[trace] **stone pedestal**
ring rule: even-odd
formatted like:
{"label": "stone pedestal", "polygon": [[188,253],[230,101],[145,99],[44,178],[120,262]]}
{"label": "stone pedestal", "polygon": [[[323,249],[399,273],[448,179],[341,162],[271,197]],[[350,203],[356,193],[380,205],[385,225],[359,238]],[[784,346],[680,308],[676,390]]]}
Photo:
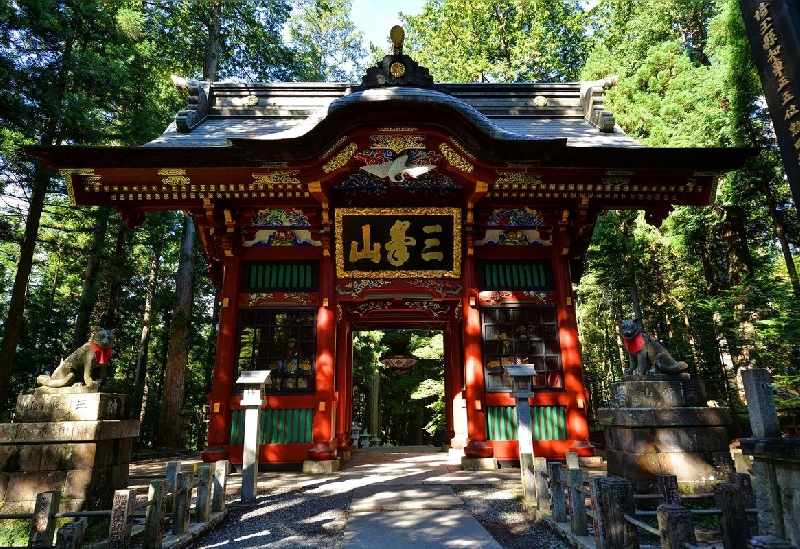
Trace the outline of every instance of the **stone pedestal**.
{"label": "stone pedestal", "polygon": [[123,420],[124,395],[105,393],[84,393],[18,395],[15,422],[0,424],[0,513],[32,512],[37,493],[48,491],[62,492],[60,511],[111,509],[114,490],[127,488],[132,444],[139,432],[139,420]]}
{"label": "stone pedestal", "polygon": [[637,492],[644,493],[653,491],[657,474],[676,474],[680,490],[686,492],[711,492],[714,484],[727,481],[728,475],[734,468],[729,449],[727,426],[731,421],[729,409],[706,406],[707,399],[704,382],[690,380],[687,374],[676,376],[650,374],[643,376],[628,376],[621,382],[612,384],[614,399],[613,407],[599,409],[598,415],[604,428],[607,448],[607,465],[609,474],[625,478],[633,482]]}

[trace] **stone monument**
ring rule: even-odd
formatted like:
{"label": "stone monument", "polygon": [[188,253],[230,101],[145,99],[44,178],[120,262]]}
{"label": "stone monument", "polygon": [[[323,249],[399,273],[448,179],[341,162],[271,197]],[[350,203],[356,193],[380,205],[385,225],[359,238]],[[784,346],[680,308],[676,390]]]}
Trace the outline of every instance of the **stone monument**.
{"label": "stone monument", "polygon": [[114,490],[127,488],[132,444],[139,433],[139,420],[123,420],[125,395],[95,392],[81,393],[18,395],[14,422],[0,424],[0,513],[32,512],[37,493],[49,491],[61,491],[61,511],[110,509]]}
{"label": "stone monument", "polygon": [[[653,492],[657,474],[675,474],[681,492],[711,492],[714,484],[727,481],[728,473],[735,471],[730,453],[727,426],[732,422],[728,408],[708,406],[705,386],[702,381],[691,380],[684,363],[672,359],[663,347],[645,335],[644,346],[638,348],[625,342],[631,357],[631,366],[621,382],[611,384],[613,399],[611,407],[598,409],[598,416],[604,428],[607,450],[608,473],[632,481],[636,491],[642,493]],[[623,340],[630,334],[622,327]]]}
{"label": "stone monument", "polygon": [[[111,356],[113,330],[95,329],[88,342],[65,359],[51,376],[39,376],[34,394],[19,394],[13,422],[0,424],[0,513],[23,513],[33,511],[38,492],[59,491],[61,495],[60,511],[111,509],[114,490],[127,488],[132,445],[139,432],[139,420],[124,420],[125,395],[100,391],[105,377],[105,368]],[[94,380],[91,372],[99,367],[102,372],[100,380]]]}

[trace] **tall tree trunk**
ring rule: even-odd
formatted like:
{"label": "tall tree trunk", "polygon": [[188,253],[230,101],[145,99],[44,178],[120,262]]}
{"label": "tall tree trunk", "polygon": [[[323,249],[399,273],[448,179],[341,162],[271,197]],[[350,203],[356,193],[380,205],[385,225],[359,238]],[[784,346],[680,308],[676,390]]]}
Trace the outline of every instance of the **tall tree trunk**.
{"label": "tall tree trunk", "polygon": [[161,416],[158,440],[160,446],[175,446],[180,440],[180,412],[184,406],[185,380],[188,361],[188,345],[193,295],[193,285],[195,246],[195,233],[193,220],[187,216],[184,226],[178,274],[176,282],[178,302],[174,312],[170,330],[168,355],[164,379]]}
{"label": "tall tree trunk", "polygon": [[[102,326],[108,328],[119,328],[119,324],[117,316],[117,309],[123,286],[127,280],[121,271],[122,265],[118,265],[117,268],[110,271],[113,275],[108,287],[108,296],[104,311],[101,317]],[[114,257],[119,258],[123,257],[131,231],[127,229],[124,223],[120,223],[117,228],[114,251]]]}
{"label": "tall tree trunk", "polygon": [[72,349],[76,349],[86,343],[90,333],[90,319],[96,300],[96,281],[101,261],[101,256],[105,246],[106,236],[110,214],[110,207],[101,207],[97,212],[97,218],[89,251],[84,276],[83,286],[76,319],[72,345]]}
{"label": "tall tree trunk", "polygon": [[211,4],[211,18],[209,23],[208,36],[208,41],[204,57],[203,76],[203,80],[209,81],[213,81],[216,77],[221,36],[221,19],[222,1],[218,0]]}
{"label": "tall tree trunk", "polygon": [[726,364],[726,375],[728,386],[735,389],[738,402],[744,402],[744,389],[740,374],[741,370],[752,367],[752,335],[754,331],[754,324],[749,311],[749,281],[753,272],[753,262],[748,246],[748,241],[741,209],[736,206],[726,206],[723,220],[720,226],[720,235],[726,249],[728,278],[734,305],[734,321],[735,343],[729,337],[727,342],[730,346],[731,365]]}
{"label": "tall tree trunk", "polygon": [[794,293],[795,299],[800,300],[800,281],[790,247],[784,231],[784,227],[770,186],[769,181],[764,181],[763,189],[765,200],[767,204],[776,234],[780,244],[789,279]]}
{"label": "tall tree trunk", "polygon": [[31,272],[41,217],[50,180],[49,173],[37,166],[33,176],[33,182],[25,229],[19,252],[19,258],[3,334],[2,346],[0,344],[0,408],[5,408],[9,383],[14,363],[16,349],[21,332],[29,277]]}
{"label": "tall tree trunk", "polygon": [[138,416],[143,419],[142,414],[146,408],[147,396],[146,370],[151,332],[152,322],[152,313],[159,267],[160,263],[160,246],[155,246],[153,250],[142,322],[142,328],[134,376],[134,390],[142,397],[134,400],[134,407],[138,407]]}

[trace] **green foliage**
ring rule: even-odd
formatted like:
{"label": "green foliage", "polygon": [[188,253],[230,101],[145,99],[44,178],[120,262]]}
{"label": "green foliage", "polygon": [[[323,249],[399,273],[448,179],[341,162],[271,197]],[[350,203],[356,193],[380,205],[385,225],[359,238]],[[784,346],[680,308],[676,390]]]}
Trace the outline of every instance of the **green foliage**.
{"label": "green foliage", "polygon": [[436,81],[449,82],[495,81],[500,82],[554,82],[574,80],[587,54],[587,41],[580,2],[547,0],[494,0],[481,2],[450,0],[429,0],[419,16],[402,15],[406,32],[409,53],[422,65],[428,67]]}
{"label": "green foliage", "polygon": [[790,197],[760,97],[761,91],[737,4],[733,1],[711,2],[693,1],[605,0],[589,13],[596,41],[580,76],[589,80],[619,73],[619,83],[607,93],[607,103],[622,129],[649,146],[676,147],[763,146],[765,151],[739,171],[720,179],[712,207],[677,207],[659,229],[647,225],[641,216],[632,219],[629,213],[610,212],[598,220],[586,260],[586,272],[578,289],[578,311],[583,354],[593,402],[610,402],[606,380],[611,376],[618,379],[625,356],[612,325],[613,316],[634,314],[629,304],[637,295],[646,328],[652,337],[662,340],[673,355],[690,363],[690,374],[707,382],[710,399],[736,405],[739,395],[735,373],[743,367],[762,367],[795,375],[797,371],[796,349],[800,338],[792,318],[798,317],[793,265],[799,239],[796,211]]}
{"label": "green foliage", "polygon": [[293,17],[289,26],[290,30],[291,43],[298,56],[298,80],[309,81],[357,82],[364,72],[360,62],[366,55],[362,42],[362,33],[356,30],[348,16],[352,6],[351,0],[300,0],[297,8],[300,12]]}

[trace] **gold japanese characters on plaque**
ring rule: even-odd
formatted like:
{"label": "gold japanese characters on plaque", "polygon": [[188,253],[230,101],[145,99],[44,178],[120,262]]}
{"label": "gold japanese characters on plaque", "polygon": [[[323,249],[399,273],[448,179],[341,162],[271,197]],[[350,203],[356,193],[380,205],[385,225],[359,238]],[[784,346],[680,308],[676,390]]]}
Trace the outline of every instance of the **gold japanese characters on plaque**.
{"label": "gold japanese characters on plaque", "polygon": [[462,250],[462,213],[460,208],[342,208],[335,211],[336,268],[338,277],[379,278],[460,278]]}

